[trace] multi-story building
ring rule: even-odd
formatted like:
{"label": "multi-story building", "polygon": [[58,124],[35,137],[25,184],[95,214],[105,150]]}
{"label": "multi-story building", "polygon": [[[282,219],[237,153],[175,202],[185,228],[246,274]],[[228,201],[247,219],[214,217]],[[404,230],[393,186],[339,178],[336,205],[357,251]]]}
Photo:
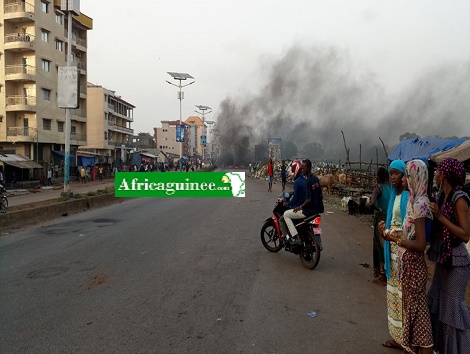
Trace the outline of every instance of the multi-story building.
{"label": "multi-story building", "polygon": [[180,155],[180,143],[176,141],[176,126],[180,124],[179,120],[171,121],[165,120],[167,121],[161,121],[162,127],[160,128],[154,128],[155,146],[156,148],[161,150],[168,154]]}
{"label": "multi-story building", "polygon": [[200,158],[203,156],[203,148],[206,147],[202,144],[201,137],[205,134],[204,129],[204,124],[199,116],[190,116],[184,123],[190,126],[188,143],[189,147],[189,152],[190,156],[196,156]]}
{"label": "multi-story building", "polygon": [[[64,151],[65,141],[65,110],[57,107],[58,66],[66,66],[68,49],[67,40],[68,17],[60,9],[61,0],[3,0],[1,7],[2,24],[0,29],[0,151],[24,155],[47,165],[53,161],[53,151]],[[83,14],[73,17],[72,30],[73,34],[72,47],[72,65],[78,66],[80,74],[80,107],[71,111],[71,153],[79,147],[86,144],[86,131],[87,121],[86,108],[87,94],[86,90],[87,76],[86,68],[87,60],[87,31],[93,28],[93,19]]]}
{"label": "multi-story building", "polygon": [[[119,166],[126,162],[127,153],[132,147],[132,139],[134,132],[130,125],[134,121],[133,112],[135,106],[127,102],[114,92],[101,86],[89,83],[87,89],[87,145],[80,149],[84,151],[91,151],[107,157],[107,163]],[[124,161],[121,160],[124,156]]]}

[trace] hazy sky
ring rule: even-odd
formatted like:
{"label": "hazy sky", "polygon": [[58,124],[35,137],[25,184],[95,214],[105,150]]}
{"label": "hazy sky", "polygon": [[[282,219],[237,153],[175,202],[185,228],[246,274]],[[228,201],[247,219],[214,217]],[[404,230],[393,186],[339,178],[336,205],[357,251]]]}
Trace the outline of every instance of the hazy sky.
{"label": "hazy sky", "polygon": [[[370,1],[336,0],[289,0],[178,0],[81,0],[81,11],[94,19],[94,29],[88,33],[88,80],[112,90],[135,106],[133,127],[136,133],[143,131],[153,133],[153,127],[160,126],[160,121],[179,119],[179,104],[176,98],[176,88],[165,82],[170,79],[167,71],[186,72],[195,77],[196,83],[186,88],[183,103],[183,118],[194,115],[195,105],[213,106],[213,113],[206,118],[214,121],[221,112],[220,104],[226,97],[244,97],[263,94],[259,90],[265,90],[273,65],[283,58],[293,46],[303,48],[333,48],[347,57],[346,70],[354,77],[370,77],[391,97],[401,95],[429,72],[444,66],[462,65],[470,67],[470,1],[459,0],[421,1],[376,0]],[[455,135],[470,135],[470,127],[465,131],[456,131]]]}

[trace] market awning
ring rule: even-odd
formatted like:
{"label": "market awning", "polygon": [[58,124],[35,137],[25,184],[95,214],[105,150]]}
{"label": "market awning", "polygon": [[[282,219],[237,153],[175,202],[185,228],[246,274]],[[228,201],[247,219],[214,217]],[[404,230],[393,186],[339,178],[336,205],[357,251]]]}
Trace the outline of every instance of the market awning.
{"label": "market awning", "polygon": [[468,139],[458,139],[456,140],[428,137],[426,138],[418,138],[401,141],[392,153],[388,157],[389,162],[398,159],[400,159],[407,162],[413,159],[419,159],[423,161],[428,165],[428,161],[431,156],[441,152],[449,150],[460,145]]}
{"label": "market awning", "polygon": [[449,150],[440,152],[431,156],[430,159],[438,164],[442,161],[447,158],[454,158],[460,161],[461,162],[463,162],[470,159],[470,139],[460,145]]}
{"label": "market awning", "polygon": [[44,167],[34,161],[31,160],[26,157],[21,155],[11,154],[0,154],[0,161],[1,161],[7,164],[18,168],[27,169],[43,168]]}

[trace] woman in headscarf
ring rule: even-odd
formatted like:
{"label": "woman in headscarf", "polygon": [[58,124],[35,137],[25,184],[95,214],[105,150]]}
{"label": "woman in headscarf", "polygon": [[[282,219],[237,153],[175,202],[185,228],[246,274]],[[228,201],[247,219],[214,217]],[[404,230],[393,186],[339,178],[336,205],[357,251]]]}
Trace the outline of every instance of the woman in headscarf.
{"label": "woman in headscarf", "polygon": [[[385,238],[384,247],[384,264],[387,281],[387,296],[388,324],[390,335],[393,338],[382,343],[383,346],[391,348],[402,348],[403,336],[403,315],[402,292],[402,285],[398,278],[397,267],[398,245],[389,241]],[[383,237],[385,229],[390,230],[390,235],[400,237],[404,218],[406,213],[406,209],[409,193],[403,189],[402,179],[405,171],[405,163],[401,160],[393,160],[389,167],[391,187],[389,205],[387,211],[386,221],[379,222],[379,232]]]}
{"label": "woman in headscarf", "polygon": [[379,222],[385,220],[385,216],[387,215],[388,206],[390,198],[390,192],[389,173],[384,167],[380,167],[377,172],[377,185],[372,193],[371,203],[374,209],[374,217],[373,248],[373,255],[374,277],[379,279],[373,281],[384,285],[386,284],[386,279],[384,265],[384,249],[383,240],[379,233],[378,226]]}
{"label": "woman in headscarf", "polygon": [[428,273],[424,253],[426,246],[426,219],[432,219],[432,215],[427,194],[428,170],[424,162],[420,160],[412,160],[407,163],[403,180],[403,188],[409,191],[409,198],[407,204],[406,213],[403,223],[403,231],[401,236],[392,236],[388,229],[383,235],[391,242],[395,242],[398,247],[397,264],[397,279],[402,284],[403,330],[401,344],[406,353],[426,353],[431,354],[433,349],[433,343],[431,321],[426,296],[426,286]]}
{"label": "woman in headscarf", "polygon": [[431,203],[431,209],[437,222],[434,223],[435,236],[428,251],[429,259],[436,262],[432,284],[428,294],[428,302],[431,315],[435,348],[440,354],[470,353],[470,340],[468,332],[470,328],[470,314],[465,301],[465,294],[467,285],[470,279],[470,257],[464,243],[469,242],[470,232],[470,224],[468,216],[470,199],[466,193],[462,190],[465,179],[465,173],[464,166],[457,160],[448,158],[441,162],[437,168],[435,179],[439,189],[436,199],[437,203]]}

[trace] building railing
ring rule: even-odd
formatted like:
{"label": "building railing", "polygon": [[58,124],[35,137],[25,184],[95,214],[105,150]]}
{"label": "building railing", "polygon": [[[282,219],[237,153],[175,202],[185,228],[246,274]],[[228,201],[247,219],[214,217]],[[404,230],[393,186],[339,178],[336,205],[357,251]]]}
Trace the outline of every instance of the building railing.
{"label": "building railing", "polygon": [[115,106],[109,103],[108,104],[108,109],[112,110],[113,112],[115,108],[113,107]]}
{"label": "building railing", "polygon": [[7,127],[7,136],[24,136],[37,137],[37,128],[27,127]]}
{"label": "building railing", "polygon": [[86,133],[79,133],[71,132],[70,134],[70,138],[71,140],[82,141],[86,141]]}
{"label": "building railing", "polygon": [[[78,37],[74,34],[72,34],[72,41],[73,41],[77,44],[83,47],[86,47],[86,40],[82,38]],[[66,28],[64,31],[64,37],[67,38],[68,38],[68,32]]]}
{"label": "building railing", "polygon": [[77,37],[75,38],[74,36],[73,40],[75,40],[78,46],[79,45],[83,47],[86,47],[86,40],[82,38]]}
{"label": "building railing", "polygon": [[72,115],[86,118],[86,113],[87,113],[86,109],[71,109],[71,113]]}
{"label": "building railing", "polygon": [[26,2],[15,2],[11,3],[5,4],[4,10],[5,14],[20,12],[25,12],[34,13],[34,5]]}
{"label": "building railing", "polygon": [[24,42],[30,42],[34,41],[35,36],[31,34],[23,33],[25,34],[15,33],[5,34],[5,43]]}
{"label": "building railing", "polygon": [[35,75],[36,73],[36,68],[35,66],[27,65],[7,65],[5,68],[5,75],[18,74],[24,74]]}
{"label": "building railing", "polygon": [[6,99],[6,104],[7,106],[12,105],[26,105],[35,106],[36,104],[36,97],[34,96],[7,96]]}

